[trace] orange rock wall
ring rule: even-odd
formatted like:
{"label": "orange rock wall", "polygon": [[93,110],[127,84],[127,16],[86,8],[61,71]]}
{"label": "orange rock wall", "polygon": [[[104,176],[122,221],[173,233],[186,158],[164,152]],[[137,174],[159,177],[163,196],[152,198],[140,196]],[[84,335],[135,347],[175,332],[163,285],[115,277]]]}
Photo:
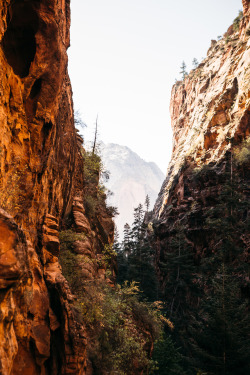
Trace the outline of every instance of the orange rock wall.
{"label": "orange rock wall", "polygon": [[[58,262],[58,254],[60,250],[58,234],[64,220],[69,216],[73,217],[72,208],[73,202],[82,201],[84,188],[83,159],[80,151],[81,139],[74,128],[72,93],[67,70],[67,50],[69,46],[70,0],[0,0],[0,164],[0,371],[1,375],[20,374],[30,375],[41,374],[86,374],[86,332],[84,327],[76,321],[72,306],[74,299],[68,285],[61,272],[61,268]],[[89,251],[89,255],[96,258],[103,245],[112,241],[113,233],[113,224],[109,216],[98,217],[98,223],[91,223],[85,215],[83,207],[78,215],[72,226],[79,232],[90,231],[89,242],[81,245],[81,252]],[[90,276],[100,271],[95,269]]]}
{"label": "orange rock wall", "polygon": [[[1,93],[0,102],[1,110],[0,114],[1,128],[0,150],[1,190],[0,200],[2,207],[8,209],[25,228],[36,227],[47,212],[53,213],[60,218],[68,202],[75,169],[75,161],[77,157],[77,143],[73,120],[72,93],[67,71],[67,55],[66,51],[69,45],[69,1],[1,1],[2,16],[0,21],[1,39],[0,60],[1,72],[0,87]],[[25,214],[28,209],[29,215]]]}

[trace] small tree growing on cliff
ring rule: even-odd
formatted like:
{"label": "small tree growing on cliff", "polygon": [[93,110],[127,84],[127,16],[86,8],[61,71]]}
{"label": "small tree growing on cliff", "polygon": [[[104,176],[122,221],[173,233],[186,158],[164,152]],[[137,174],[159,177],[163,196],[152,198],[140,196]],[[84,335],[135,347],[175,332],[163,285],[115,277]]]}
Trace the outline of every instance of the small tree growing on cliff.
{"label": "small tree growing on cliff", "polygon": [[96,152],[97,143],[98,129],[98,114],[97,116],[95,126],[94,141],[93,140],[92,154],[94,155]]}
{"label": "small tree growing on cliff", "polygon": [[79,127],[83,130],[86,126],[87,128],[87,126],[83,120],[82,121],[80,110],[79,112],[78,110],[74,112],[74,120],[75,126],[79,128]]}
{"label": "small tree growing on cliff", "polygon": [[234,18],[233,25],[234,31],[238,31],[239,29],[240,22],[243,16],[243,14],[242,10],[239,10],[238,15],[235,19]]}
{"label": "small tree growing on cliff", "polygon": [[180,73],[182,76],[182,80],[184,80],[186,75],[187,75],[186,66],[185,62],[183,61],[181,66],[180,69],[181,69]]}
{"label": "small tree growing on cliff", "polygon": [[195,70],[199,64],[198,60],[195,58],[194,58],[192,62],[192,64],[194,68]]}

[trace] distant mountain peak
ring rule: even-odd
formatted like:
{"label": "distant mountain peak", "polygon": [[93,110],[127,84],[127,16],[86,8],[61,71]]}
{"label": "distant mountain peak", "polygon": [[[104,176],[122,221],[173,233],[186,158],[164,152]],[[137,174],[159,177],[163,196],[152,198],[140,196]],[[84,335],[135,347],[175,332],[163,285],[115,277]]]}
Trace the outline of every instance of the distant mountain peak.
{"label": "distant mountain peak", "polygon": [[144,204],[146,196],[147,194],[150,199],[150,208],[153,208],[155,201],[157,197],[165,176],[155,162],[147,162],[141,158],[138,154],[133,151],[128,147],[112,143],[105,144],[101,141],[100,148],[101,154],[104,166],[110,173],[110,178],[106,184],[107,188],[113,192],[113,194],[109,199],[109,204],[117,207],[120,214],[115,220],[119,233],[122,235],[125,222],[131,224],[133,220],[133,210],[140,203]]}

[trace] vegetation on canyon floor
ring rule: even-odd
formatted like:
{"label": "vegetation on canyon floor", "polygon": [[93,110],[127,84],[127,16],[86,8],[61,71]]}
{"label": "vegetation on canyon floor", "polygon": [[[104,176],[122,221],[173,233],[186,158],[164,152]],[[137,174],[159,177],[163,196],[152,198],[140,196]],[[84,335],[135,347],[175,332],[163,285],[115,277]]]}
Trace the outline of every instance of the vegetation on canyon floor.
{"label": "vegetation on canyon floor", "polygon": [[[140,297],[141,293],[135,280],[129,282],[124,280],[123,285],[114,285],[110,279],[112,272],[112,259],[117,256],[114,247],[107,244],[103,247],[100,254],[80,254],[75,251],[75,244],[88,239],[89,234],[77,233],[69,229],[60,232],[60,241],[61,247],[59,260],[62,267],[62,271],[69,284],[71,291],[75,295],[74,312],[78,321],[85,325],[89,334],[88,356],[91,361],[94,373],[98,374],[105,372],[111,374],[133,374],[136,367],[140,371],[145,370],[148,374],[155,366],[155,361],[150,358],[152,344],[161,334],[163,325],[169,323],[162,315],[159,305],[153,305]],[[85,164],[83,172],[86,180],[84,202],[87,217],[94,222],[96,218],[105,209],[112,217],[116,209],[105,206],[107,193],[105,188],[99,181],[104,172],[100,156],[95,152],[83,152]],[[99,276],[98,272],[100,268],[106,272],[104,278]],[[85,270],[88,269],[90,276],[86,277]]]}
{"label": "vegetation on canyon floor", "polygon": [[[134,221],[131,227],[126,223],[122,244],[116,238],[113,246],[106,246],[102,252],[103,264],[106,269],[106,277],[109,278],[111,258],[117,255],[118,267],[117,286],[110,285],[103,279],[84,280],[80,266],[82,262],[91,262],[93,267],[99,267],[95,260],[74,252],[74,241],[84,240],[84,235],[68,230],[60,233],[61,249],[60,260],[64,274],[77,298],[75,306],[77,316],[88,328],[91,333],[91,343],[89,353],[95,373],[101,373],[101,368],[111,374],[133,374],[134,368],[140,369],[149,374],[180,374],[193,375],[246,374],[249,369],[250,348],[249,325],[247,314],[249,308],[248,293],[249,267],[247,259],[245,237],[249,223],[247,194],[248,188],[242,176],[246,173],[246,166],[249,162],[249,143],[246,141],[227,153],[227,161],[219,174],[214,165],[208,165],[192,171],[188,178],[193,190],[202,189],[201,184],[212,191],[215,185],[220,185],[220,193],[215,196],[211,193],[211,204],[205,211],[201,200],[190,199],[189,208],[174,220],[178,207],[174,199],[167,209],[171,224],[166,243],[167,251],[162,255],[158,265],[164,287],[160,286],[154,263],[155,251],[153,247],[154,226],[149,221],[152,214],[148,212],[149,200],[134,209]],[[97,201],[97,205],[105,204],[105,192],[100,201],[98,190],[93,190],[93,186],[99,181],[100,171],[100,158],[92,160],[93,156],[88,154],[89,162],[86,172],[91,183],[87,188]],[[197,254],[194,245],[194,240],[203,243],[203,254]],[[148,342],[155,341],[153,355],[150,360]],[[98,211],[91,211],[89,215],[93,215]]]}
{"label": "vegetation on canyon floor", "polygon": [[[249,143],[246,139],[240,146],[236,146],[227,153],[227,163],[219,168],[213,164],[202,167],[187,174],[192,191],[198,191],[206,189],[210,191],[210,203],[206,209],[201,198],[190,198],[189,205],[184,212],[178,213],[178,204],[174,199],[167,209],[168,223],[168,233],[164,238],[166,250],[158,262],[162,287],[158,285],[154,262],[154,250],[149,240],[152,235],[152,225],[146,227],[143,206],[139,205],[134,211],[134,221],[132,226],[124,225],[124,241],[116,246],[118,253],[118,278],[120,282],[125,279],[138,281],[145,297],[151,301],[162,300],[165,314],[173,323],[174,329],[170,330],[169,326],[165,326],[165,333],[155,345],[154,356],[158,363],[157,374],[184,374],[188,375],[207,374],[211,375],[228,374],[247,374],[250,368],[250,323],[248,318],[249,304],[249,279],[250,273],[248,255],[247,239],[249,224],[249,188],[246,182],[249,162]],[[212,193],[215,186],[219,186],[218,195]],[[201,247],[202,253],[197,252],[195,244]],[[147,222],[151,214],[146,213]]]}
{"label": "vegetation on canyon floor", "polygon": [[72,291],[78,299],[74,306],[77,319],[83,323],[87,328],[90,334],[89,356],[95,373],[101,373],[101,369],[110,374],[133,374],[134,368],[143,369],[148,371],[154,367],[154,361],[150,359],[150,342],[159,336],[162,328],[162,320],[160,310],[148,303],[140,300],[139,296],[140,292],[136,282],[129,283],[125,282],[123,286],[118,285],[114,287],[109,285],[106,280],[96,279],[85,279],[82,273],[81,262],[93,262],[92,259],[74,252],[74,242],[80,240],[82,235],[76,234],[72,234],[72,231],[65,231],[60,233],[61,249],[60,262],[62,266],[62,270],[64,275],[68,281]]}
{"label": "vegetation on canyon floor", "polygon": [[[183,197],[180,204],[179,197],[172,193],[171,201],[165,208],[165,233],[157,233],[157,225],[148,211],[149,203],[147,198],[144,207],[141,203],[134,210],[134,221],[131,228],[127,223],[124,228],[124,239],[120,244],[117,237],[112,245],[106,244],[96,259],[75,252],[75,241],[84,241],[84,236],[67,230],[60,234],[61,248],[60,260],[64,274],[76,299],[74,306],[76,316],[87,328],[90,335],[88,353],[95,374],[107,373],[125,375],[134,374],[136,369],[146,374],[171,375],[246,375],[250,369],[250,361],[249,282],[250,277],[248,232],[249,228],[249,187],[246,182],[248,178],[249,154],[249,139],[235,145],[233,139],[226,138],[227,150],[223,162],[213,163],[196,167],[185,159],[181,171],[183,179]],[[107,176],[100,157],[93,146],[93,151],[83,151],[85,180],[84,203],[87,216],[93,219],[106,207],[107,190],[100,182],[101,175]],[[97,275],[100,267],[105,270],[105,277],[84,278],[81,266],[90,262]],[[112,260],[117,257],[118,266],[117,285],[112,280]],[[234,31],[238,31],[243,12],[235,18],[233,25]],[[187,75],[184,61],[181,67],[182,79]],[[226,45],[230,38],[227,34],[222,42]],[[115,208],[110,208],[111,216],[116,213]],[[194,58],[193,64],[196,68],[199,62]],[[151,343],[155,346],[152,354]],[[162,247],[157,255],[157,247]]]}

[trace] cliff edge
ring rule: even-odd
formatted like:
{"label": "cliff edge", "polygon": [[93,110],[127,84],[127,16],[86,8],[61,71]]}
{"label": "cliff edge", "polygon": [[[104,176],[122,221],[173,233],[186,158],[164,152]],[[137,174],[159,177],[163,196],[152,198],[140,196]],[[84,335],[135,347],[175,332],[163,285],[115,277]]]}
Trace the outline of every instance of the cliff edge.
{"label": "cliff edge", "polygon": [[172,88],[170,108],[171,122],[173,133],[173,146],[172,157],[168,169],[167,177],[161,191],[155,207],[155,213],[160,220],[169,199],[169,195],[178,178],[183,165],[187,162],[198,168],[213,162],[217,162],[222,159],[231,146],[229,139],[234,139],[234,145],[239,144],[249,136],[249,107],[250,93],[249,89],[250,67],[250,42],[249,37],[250,31],[249,27],[250,9],[249,1],[243,1],[243,17],[240,22],[239,29],[234,31],[233,25],[229,27],[223,38],[217,41],[213,40],[205,58],[196,69],[190,72],[183,81],[178,81]]}

